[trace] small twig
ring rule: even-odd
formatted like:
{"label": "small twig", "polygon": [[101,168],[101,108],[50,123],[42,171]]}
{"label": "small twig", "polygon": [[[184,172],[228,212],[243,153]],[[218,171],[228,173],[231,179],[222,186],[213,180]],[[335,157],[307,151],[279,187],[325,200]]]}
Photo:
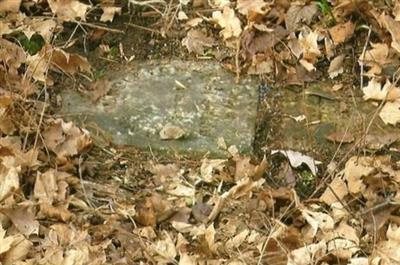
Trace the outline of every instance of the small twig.
{"label": "small twig", "polygon": [[236,77],[235,82],[238,84],[240,81],[240,71],[241,73],[240,64],[240,60],[239,60],[241,44],[241,36],[240,36],[237,41],[236,46],[235,63],[236,73]]}
{"label": "small twig", "polygon": [[161,35],[161,32],[158,31],[150,28],[134,24],[130,23],[125,23],[125,25],[127,25],[131,27],[140,29],[154,33]]}
{"label": "small twig", "polygon": [[362,91],[364,80],[364,62],[366,50],[368,45],[371,33],[371,27],[368,27],[368,33],[367,38],[365,42],[361,56],[360,65],[360,88]]}
{"label": "small twig", "polygon": [[94,24],[80,21],[76,23],[93,28],[100,29],[102,30],[111,32],[116,33],[125,34],[125,32],[121,30],[110,28],[103,26],[95,24]]}

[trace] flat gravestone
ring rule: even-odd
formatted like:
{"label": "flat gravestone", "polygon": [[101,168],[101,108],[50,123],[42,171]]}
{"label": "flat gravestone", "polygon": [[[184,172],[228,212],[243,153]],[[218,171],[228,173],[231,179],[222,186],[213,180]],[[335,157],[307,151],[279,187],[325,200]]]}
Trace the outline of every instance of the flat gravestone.
{"label": "flat gravestone", "polygon": [[[236,145],[241,152],[251,152],[254,135],[257,105],[257,84],[249,79],[244,79],[237,85],[233,74],[223,69],[218,63],[209,61],[175,61],[167,62],[157,61],[138,63],[120,71],[109,74],[108,78],[111,82],[111,88],[108,94],[94,103],[87,97],[73,90],[64,91],[62,95],[63,103],[61,114],[67,119],[88,123],[95,123],[110,136],[114,144],[121,145],[132,145],[142,148],[163,151],[169,150],[180,153],[192,153],[203,154],[207,152],[214,154],[224,154],[217,142],[218,138],[223,138],[227,146]],[[162,140],[159,133],[167,124],[179,127],[185,131],[184,138],[173,140]]]}

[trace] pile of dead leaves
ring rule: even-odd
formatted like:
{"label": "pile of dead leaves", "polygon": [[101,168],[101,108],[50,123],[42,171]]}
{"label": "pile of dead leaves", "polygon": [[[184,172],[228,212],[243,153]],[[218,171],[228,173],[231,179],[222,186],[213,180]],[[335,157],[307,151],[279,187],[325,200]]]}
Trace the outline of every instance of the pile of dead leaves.
{"label": "pile of dead leaves", "polygon": [[[277,150],[289,159],[283,179],[288,183],[283,187],[273,186],[266,177],[267,160],[256,165],[230,148],[230,159],[203,159],[197,166],[172,163],[148,163],[145,170],[149,176],[144,187],[127,193],[117,185],[92,183],[86,180],[88,167],[83,158],[92,141],[88,132],[60,119],[55,119],[48,114],[50,88],[55,82],[53,73],[62,73],[70,77],[79,74],[90,79],[91,66],[83,56],[65,51],[74,44],[74,33],[60,46],[55,45],[58,36],[67,22],[79,27],[106,28],[86,22],[87,16],[100,10],[97,20],[103,22],[111,21],[122,9],[112,1],[100,1],[96,5],[75,0],[53,0],[37,1],[3,0],[0,4],[0,211],[0,264],[6,264],[193,264],[330,264],[373,265],[400,264],[400,240],[399,197],[400,173],[398,161],[389,156],[364,155],[351,157],[344,166],[330,164],[328,177],[321,180],[313,198],[302,201],[291,184],[299,176],[291,169],[305,163],[315,180],[318,176],[317,161],[296,152]],[[129,0],[130,4],[152,9],[164,15],[163,8],[175,7],[173,20],[187,31],[182,43],[190,52],[202,56],[212,56],[221,60],[240,77],[241,74],[269,75],[284,84],[299,85],[326,77],[338,82],[332,89],[336,92],[355,82],[366,99],[378,105],[379,117],[387,124],[396,125],[400,120],[400,89],[397,85],[400,47],[400,1],[389,4],[360,0],[323,1],[203,0],[159,1],[139,1]],[[342,77],[355,70],[360,79],[344,83]],[[213,12],[190,12],[190,9]],[[379,141],[369,139],[372,145]],[[119,157],[113,150],[112,156]]]}

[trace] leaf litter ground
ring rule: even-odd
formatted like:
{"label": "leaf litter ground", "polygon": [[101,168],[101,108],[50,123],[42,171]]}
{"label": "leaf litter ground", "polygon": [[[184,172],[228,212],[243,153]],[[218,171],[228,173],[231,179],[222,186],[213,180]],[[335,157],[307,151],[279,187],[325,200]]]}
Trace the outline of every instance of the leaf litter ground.
{"label": "leaf litter ground", "polygon": [[[399,264],[400,230],[398,187],[400,183],[398,133],[389,132],[400,122],[398,75],[400,44],[400,1],[297,1],[229,0],[131,1],[124,3],[109,1],[88,2],[75,0],[21,1],[5,0],[0,3],[0,62],[1,111],[0,220],[0,264],[304,264]],[[283,150],[268,138],[275,128],[268,128],[268,120],[285,116],[270,110],[274,99],[262,97],[259,121],[260,139],[256,146],[259,157],[242,156],[234,146],[226,147],[229,159],[163,157],[153,152],[111,146],[99,130],[90,132],[53,114],[59,103],[58,90],[71,87],[92,96],[94,102],[108,93],[106,81],[102,80],[108,65],[122,65],[130,61],[157,57],[169,58],[177,55],[193,59],[214,59],[236,74],[237,82],[244,75],[257,75],[274,89],[285,87],[323,99],[340,98],[339,112],[349,112],[360,118],[359,122],[338,128],[325,137],[337,146],[337,151],[325,156],[315,150]],[[289,117],[306,128],[318,123],[317,119],[309,120],[306,114]],[[313,84],[330,80],[330,92],[306,90]],[[362,99],[375,109],[365,117],[358,108],[348,108],[352,105],[358,106]]]}

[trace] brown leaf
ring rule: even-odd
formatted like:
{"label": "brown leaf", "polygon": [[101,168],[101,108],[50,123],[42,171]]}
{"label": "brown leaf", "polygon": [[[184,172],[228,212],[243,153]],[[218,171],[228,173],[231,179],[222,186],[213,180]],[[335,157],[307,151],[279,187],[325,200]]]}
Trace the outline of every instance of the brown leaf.
{"label": "brown leaf", "polygon": [[328,71],[329,77],[332,79],[336,77],[344,71],[343,64],[343,62],[345,57],[344,55],[340,55],[336,57],[331,61]]}
{"label": "brown leaf", "polygon": [[212,15],[213,18],[218,24],[222,29],[220,33],[223,36],[224,40],[228,39],[232,37],[239,37],[242,31],[241,24],[240,20],[239,19],[235,14],[234,10],[227,6],[223,7],[223,12],[219,11],[214,11]]}
{"label": "brown leaf", "polygon": [[85,21],[86,12],[90,7],[90,5],[87,5],[82,3],[77,0],[48,0],[48,3],[53,13],[57,15],[61,20],[68,21],[73,21],[77,18],[78,18],[83,21]]}
{"label": "brown leaf", "polygon": [[0,1],[0,12],[18,12],[21,4],[21,0],[4,0]]}
{"label": "brown leaf", "polygon": [[336,45],[340,44],[344,42],[354,34],[355,27],[353,23],[350,21],[348,21],[348,22],[336,25],[328,30],[332,39],[335,45]]}
{"label": "brown leaf", "polygon": [[73,75],[78,72],[80,71],[88,73],[91,73],[91,66],[87,59],[77,54],[69,53],[66,52],[60,49],[54,49],[51,54],[51,61],[54,66],[59,69],[68,74]]}
{"label": "brown leaf", "polygon": [[0,212],[4,214],[9,218],[10,218],[12,222],[19,232],[26,236],[30,236],[30,235],[34,234],[38,235],[39,231],[39,222],[36,220],[34,211],[33,210],[33,205],[25,204],[21,204],[8,208],[0,208]]}
{"label": "brown leaf", "polygon": [[86,148],[91,145],[91,140],[88,131],[81,129],[77,127],[71,122],[66,123],[60,119],[50,121],[49,127],[43,132],[44,141],[48,148],[56,154],[59,159],[64,160],[68,157],[78,154]]}
{"label": "brown leaf", "polygon": [[396,51],[400,53],[400,22],[396,21],[391,17],[382,13],[379,18],[379,22],[388,30],[391,35],[392,39],[391,47],[395,49]]}
{"label": "brown leaf", "polygon": [[73,214],[64,206],[53,206],[47,203],[44,203],[40,204],[40,210],[39,214],[43,217],[45,217],[58,220],[64,222],[68,222],[73,216]]}
{"label": "brown leaf", "polygon": [[285,23],[286,27],[289,32],[292,32],[296,30],[300,27],[302,22],[306,23],[307,24],[311,23],[311,22],[313,18],[317,13],[318,11],[318,7],[315,3],[311,3],[308,5],[303,6],[294,4],[292,5],[291,6],[287,12],[286,17]]}
{"label": "brown leaf", "polygon": [[261,14],[265,14],[267,13],[269,9],[266,2],[263,1],[265,0],[238,0],[236,8],[238,9],[239,13],[243,14],[243,15],[247,16],[253,13]]}
{"label": "brown leaf", "polygon": [[108,22],[108,21],[112,22],[114,18],[115,14],[121,14],[121,7],[107,6],[101,6],[102,11],[103,9],[103,13],[101,16],[100,21],[104,22]]}

